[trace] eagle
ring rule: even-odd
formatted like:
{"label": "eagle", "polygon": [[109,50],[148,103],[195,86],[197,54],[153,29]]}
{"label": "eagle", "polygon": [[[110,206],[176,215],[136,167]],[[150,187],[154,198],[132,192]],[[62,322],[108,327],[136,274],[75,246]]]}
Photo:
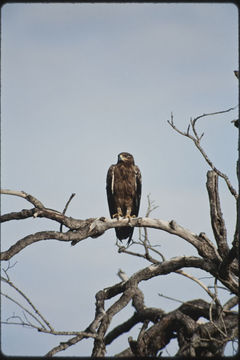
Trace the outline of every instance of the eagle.
{"label": "eagle", "polygon": [[[127,152],[121,152],[118,156],[117,164],[111,165],[107,173],[106,187],[108,203],[111,218],[120,218],[122,217],[131,219],[133,217],[137,217],[139,212],[142,183],[140,169],[135,164],[133,156]],[[120,240],[128,238],[128,244],[130,244],[133,234],[134,228],[130,226],[124,227],[115,227],[116,237]]]}

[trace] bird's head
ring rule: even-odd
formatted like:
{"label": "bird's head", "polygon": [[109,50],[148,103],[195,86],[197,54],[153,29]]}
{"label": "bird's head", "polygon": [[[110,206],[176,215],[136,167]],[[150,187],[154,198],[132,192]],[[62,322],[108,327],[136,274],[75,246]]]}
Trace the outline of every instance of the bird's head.
{"label": "bird's head", "polygon": [[125,152],[121,152],[118,156],[118,163],[122,162],[134,164],[134,160],[133,156],[129,153]]}

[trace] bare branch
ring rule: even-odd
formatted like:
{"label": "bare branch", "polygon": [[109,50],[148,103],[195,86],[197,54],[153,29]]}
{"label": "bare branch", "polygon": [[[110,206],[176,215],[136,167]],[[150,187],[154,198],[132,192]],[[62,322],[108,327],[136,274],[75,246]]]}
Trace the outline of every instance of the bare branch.
{"label": "bare branch", "polygon": [[121,269],[120,268],[117,274],[120,278],[122,281],[127,281],[129,279],[126,273]]}
{"label": "bare branch", "polygon": [[170,300],[184,304],[184,301],[179,300],[172,297],[170,297],[166,295],[158,293],[159,296]]}
{"label": "bare branch", "polygon": [[62,342],[51,350],[44,356],[49,357],[51,357],[56,354],[56,353],[67,349],[68,347],[73,345],[85,338],[96,338],[97,336],[96,334],[84,332],[80,332],[77,336],[75,336],[67,341],[66,342]]}
{"label": "bare branch", "polygon": [[134,252],[127,250],[124,246],[120,246],[118,252],[120,253],[124,253],[135,256],[144,258],[145,259],[151,262],[152,263],[158,264],[160,262],[150,256],[148,252],[148,251],[144,254],[142,254]]}
{"label": "bare branch", "polygon": [[[143,246],[145,250],[145,254],[141,254],[134,252],[128,251],[124,246],[120,245],[117,242],[117,245],[119,248],[118,252],[121,253],[123,252],[132,255],[144,258],[152,263],[159,263],[159,260],[157,260],[150,255],[149,250],[153,251],[154,252],[159,255],[162,259],[162,261],[166,261],[164,257],[160,252],[155,249],[154,249],[149,240],[148,234],[147,227],[143,227],[143,235],[142,237],[141,227],[139,230],[139,241],[132,241],[132,244],[129,246],[136,244],[141,245]],[[154,205],[154,201],[150,200],[150,195],[151,194],[147,195],[148,205],[146,213],[146,217],[149,217],[150,213],[154,211],[159,206]]]}
{"label": "bare branch", "polygon": [[203,149],[200,145],[199,143],[195,142],[196,147],[197,147],[209,165],[218,175],[224,179],[230,192],[237,200],[238,196],[237,192],[231,184],[231,183],[226,174],[222,173],[221,171],[217,169],[208,157],[204,150]]}
{"label": "bare branch", "polygon": [[55,239],[63,241],[71,241],[76,237],[75,233],[61,233],[54,231],[41,231],[43,232],[39,232],[27,236],[18,241],[7,250],[2,252],[1,255],[1,260],[8,260],[18,253],[23,249],[28,246],[36,242],[43,240],[51,239]]}
{"label": "bare branch", "polygon": [[[207,286],[198,279],[192,275],[189,274],[182,270],[177,270],[176,273],[177,273],[188,278],[192,280],[201,286],[208,294],[211,298],[217,301],[215,298],[215,295],[209,290]],[[219,302],[216,303],[219,305]]]}
{"label": "bare branch", "polygon": [[213,170],[221,177],[224,179],[230,192],[237,200],[238,196],[237,192],[232,185],[226,174],[223,173],[215,167],[213,163],[209,158],[203,149],[200,144],[200,141],[203,135],[203,133],[200,137],[197,132],[195,127],[197,120],[198,120],[203,117],[219,114],[225,113],[233,110],[237,107],[234,107],[227,110],[216,112],[201,115],[197,117],[193,120],[190,120],[191,127],[193,132],[192,136],[189,131],[189,126],[186,133],[178,129],[175,125],[173,120],[173,116],[171,113],[171,121],[167,121],[173,129],[180,134],[186,137],[187,137],[193,141],[195,145],[201,153],[203,157],[211,168]]}
{"label": "bare branch", "polygon": [[[67,209],[71,201],[76,194],[74,193],[72,193],[68,201],[67,202],[63,211],[62,214],[65,215]],[[61,224],[60,227],[60,232],[62,232],[62,228],[63,224]]]}
{"label": "bare branch", "polygon": [[[7,279],[1,276],[1,280],[5,282],[19,293],[22,298],[27,301],[27,302],[37,315],[36,316],[30,311],[26,308],[20,303],[8,295],[1,292],[1,295],[5,297],[15,303],[19,307],[24,310],[23,314],[26,321],[25,321],[19,316],[11,315],[6,321],[2,321],[1,324],[12,325],[20,325],[29,327],[35,329],[40,332],[55,335],[70,335],[68,336],[76,335],[65,343],[60,343],[60,345],[50,351],[47,355],[50,356],[54,355],[57,352],[65,349],[69,346],[74,344],[84,338],[96,338],[97,336],[96,334],[85,331],[56,331],[42,315],[33,304],[29,298],[14,284],[13,284],[8,277]],[[26,314],[28,314],[39,324],[36,325],[27,318]],[[18,322],[9,321],[13,319],[18,319]],[[47,325],[48,329],[44,326]],[[7,270],[4,271],[7,272]]]}
{"label": "bare branch", "polygon": [[229,251],[227,243],[227,236],[225,224],[221,210],[220,200],[219,196],[218,187],[218,175],[213,171],[211,170],[207,172],[207,182],[206,184],[209,196],[210,212],[211,223],[216,242],[217,242],[218,246],[219,253],[223,259]]}
{"label": "bare branch", "polygon": [[[88,237],[98,237],[104,233],[107,229],[128,225],[128,219],[122,219],[92,218],[84,220],[78,220],[66,217],[66,216],[52,212],[51,215],[43,209],[41,209],[42,216],[51,217],[58,221],[62,221],[66,225],[67,223],[70,228],[74,228],[78,226],[78,231],[70,231],[63,233],[55,231],[44,231],[29,235],[20,240],[9,248],[9,249],[1,253],[1,260],[8,260],[28,245],[42,240],[53,239],[64,241],[71,241],[72,246]],[[217,251],[217,250],[207,237],[200,234],[199,236],[180,226],[173,219],[169,222],[160,219],[140,218],[131,219],[132,226],[141,227],[147,227],[162,230],[175,235],[185,240],[193,245],[198,251],[201,256],[209,257],[215,261],[222,261]]]}
{"label": "bare branch", "polygon": [[1,194],[5,194],[10,195],[21,197],[25,199],[31,203],[37,208],[44,208],[44,205],[37,199],[31,195],[26,193],[27,192],[21,191],[11,190],[5,189],[1,189],[0,192]]}
{"label": "bare branch", "polygon": [[1,224],[2,223],[7,221],[16,220],[20,220],[28,218],[33,217],[36,210],[34,209],[36,208],[31,208],[33,209],[24,209],[18,212],[13,212],[6,214],[2,215],[0,219]]}
{"label": "bare branch", "polygon": [[236,106],[234,107],[232,107],[226,110],[220,111],[209,113],[203,114],[197,117],[193,120],[193,127],[195,127],[197,121],[202,118],[205,117],[217,115],[222,114],[224,114],[236,109],[238,107]]}
{"label": "bare branch", "polygon": [[[43,323],[33,314],[20,303],[8,295],[4,293],[1,290],[1,295],[8,299],[9,300],[13,302],[21,308],[31,316],[34,320],[40,324],[43,329],[46,329]],[[31,326],[35,326],[33,325],[31,324]]]}
{"label": "bare branch", "polygon": [[64,209],[62,213],[63,213],[63,216],[65,214],[68,207],[71,201],[76,194],[74,193],[72,193],[69,199],[66,204]]}
{"label": "bare branch", "polygon": [[159,207],[158,205],[154,205],[155,202],[154,201],[150,199],[150,194],[148,194],[147,197],[148,205],[146,213],[146,215],[144,216],[148,217],[149,217],[149,216],[153,211]]}
{"label": "bare branch", "polygon": [[[214,302],[217,298],[218,300],[217,285],[216,287],[217,283],[217,279],[215,278],[214,286],[215,292],[215,296],[214,301],[211,302],[209,309],[209,318],[211,323],[217,330],[217,331],[223,335],[223,337],[227,337],[226,331],[223,331],[216,323],[217,322],[213,321],[212,311]],[[220,314],[218,311],[219,318],[221,318],[222,319]],[[224,329],[225,330],[225,325],[223,321]]]}
{"label": "bare branch", "polygon": [[[25,295],[22,290],[20,290],[13,282],[12,283],[8,277],[7,279],[1,276],[1,280],[6,283],[11,287],[24,298],[24,299],[30,306],[33,310],[40,318],[51,331],[53,331],[53,329],[49,322],[48,322],[38,310],[33,304],[29,298]],[[46,329],[44,325],[42,325],[42,328]],[[34,317],[36,320],[35,316]]]}
{"label": "bare branch", "polygon": [[[229,252],[228,252],[220,265],[219,269],[219,273],[221,277],[229,276],[228,275],[230,269],[237,277],[239,273],[239,268],[237,262],[234,264],[233,260],[234,261],[237,258],[238,254],[237,248],[234,243],[233,245]],[[234,265],[236,264],[236,268]]]}
{"label": "bare branch", "polygon": [[[95,238],[101,236],[107,229],[129,225],[128,219],[108,219],[104,217],[81,220],[71,218],[55,210],[44,208],[36,208],[30,212],[35,217],[42,217],[51,219],[64,225],[71,230],[64,233],[53,231],[44,231],[29,235],[18,241],[7,250],[1,253],[1,260],[8,260],[28,245],[41,240],[54,239],[62,241],[71,241],[72,246],[73,245],[89,237]],[[206,236],[199,236],[180,226],[173,219],[169,222],[158,219],[151,219],[148,217],[140,218],[131,219],[131,226],[148,228],[153,228],[165,231],[180,237],[192,244],[198,251],[201,256],[212,259],[214,261],[220,262],[222,260],[213,244],[208,240]],[[146,231],[143,243],[145,250],[145,258],[154,263],[159,262],[150,256],[149,251],[151,248]],[[147,215],[156,208],[148,196],[148,206]],[[17,192],[8,190],[7,193],[16,194]],[[20,195],[24,197],[26,193],[21,192]]]}
{"label": "bare branch", "polygon": [[235,306],[239,303],[239,297],[237,296],[235,296],[231,298],[224,304],[223,309],[224,311],[228,311],[229,310]]}
{"label": "bare branch", "polygon": [[[108,219],[103,217],[99,218],[92,218],[84,220],[79,220],[68,217],[54,210],[44,208],[42,209],[36,209],[35,216],[50,218],[64,224],[74,231],[68,231],[64,233],[53,231],[44,231],[29,235],[18,241],[7,250],[1,253],[1,260],[8,260],[27,246],[37,241],[54,239],[62,241],[69,241],[74,244],[87,238],[90,237],[96,238],[103,234],[107,229],[128,225],[128,219]],[[177,224],[173,219],[169,222],[163,220],[146,218],[136,218],[131,220],[131,225],[138,227],[148,227],[162,230],[175,235],[185,240],[191,244],[197,249],[198,253],[206,259],[210,260],[219,266],[222,260],[215,247],[204,233],[197,234],[193,233]],[[224,279],[226,285],[235,287],[235,283],[230,274]],[[144,257],[157,264],[158,262],[149,255],[147,247]]]}
{"label": "bare branch", "polygon": [[3,270],[6,276],[7,281],[10,281],[10,275],[9,277],[8,271],[16,266],[17,262],[17,260],[12,266],[9,260],[8,263],[8,264],[6,269],[3,268]]}
{"label": "bare branch", "polygon": [[[62,331],[50,330],[38,327],[35,325],[31,323],[24,322],[19,316],[11,316],[11,317],[6,320],[7,321],[2,321],[1,324],[10,325],[18,325],[25,326],[36,329],[37,331],[41,333],[45,333],[50,335],[65,336],[82,336],[86,338],[90,337],[93,338],[98,337],[96,336],[98,335],[89,333],[82,331]],[[16,318],[17,318],[21,321],[19,322],[11,322],[8,320]]]}

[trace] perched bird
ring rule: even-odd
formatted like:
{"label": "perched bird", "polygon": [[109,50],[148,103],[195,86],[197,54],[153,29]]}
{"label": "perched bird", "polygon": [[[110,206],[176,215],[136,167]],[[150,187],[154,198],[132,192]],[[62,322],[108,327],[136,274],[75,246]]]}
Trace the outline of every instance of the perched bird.
{"label": "perched bird", "polygon": [[[133,156],[127,152],[123,152],[118,155],[118,160],[117,164],[111,165],[108,171],[107,176],[106,189],[109,209],[111,218],[120,218],[122,217],[132,219],[130,218],[138,216],[140,203],[142,182],[141,179],[141,174],[139,168],[135,165]],[[128,238],[128,245],[131,241],[134,228],[130,226],[126,227],[119,227],[115,228],[117,238],[120,240]]]}

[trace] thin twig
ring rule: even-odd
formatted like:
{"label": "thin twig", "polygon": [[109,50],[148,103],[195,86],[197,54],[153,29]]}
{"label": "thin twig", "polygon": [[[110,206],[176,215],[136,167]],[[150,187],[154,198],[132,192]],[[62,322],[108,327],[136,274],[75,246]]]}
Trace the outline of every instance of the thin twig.
{"label": "thin twig", "polygon": [[126,254],[135,256],[143,258],[148,260],[152,263],[157,264],[160,262],[150,256],[148,253],[142,254],[134,252],[127,250],[124,246],[120,246],[118,252],[119,253],[126,253]]}
{"label": "thin twig", "polygon": [[[13,283],[10,280],[3,277],[1,277],[1,280],[8,284],[8,285],[16,290],[27,302],[34,311],[42,320],[51,331],[53,331],[54,330],[50,324],[49,323],[38,310],[33,304],[29,298]],[[37,320],[40,324],[42,324],[33,314],[27,310],[27,312]],[[23,306],[20,306],[24,309],[26,309],[22,307]],[[44,324],[43,327],[44,328],[45,328]]]}
{"label": "thin twig", "polygon": [[[217,330],[225,337],[227,337],[227,333],[222,331],[219,327],[213,320],[212,314],[212,310],[214,302],[216,303],[216,299],[217,300],[219,304],[218,296],[217,285],[217,278],[215,278],[214,284],[215,296],[214,294],[215,299],[212,299],[214,300],[210,303],[209,310],[209,317],[210,321]],[[224,326],[225,330],[226,330],[225,323]]]}
{"label": "thin twig", "polygon": [[152,194],[149,194],[147,195],[148,205],[146,213],[146,217],[150,217],[149,216],[153,211],[159,207],[158,205],[154,205],[154,201],[150,199],[150,195]]}
{"label": "thin twig", "polygon": [[202,287],[214,301],[217,301],[216,303],[218,305],[220,305],[220,303],[217,300],[214,294],[210,291],[206,285],[205,285],[198,279],[192,275],[189,274],[182,270],[179,270],[175,271],[175,272],[192,280]]}
{"label": "thin twig", "polygon": [[162,253],[155,249],[154,249],[153,245],[151,245],[150,250],[158,254],[162,259],[162,261],[166,261],[166,259]]}
{"label": "thin twig", "polygon": [[203,114],[197,117],[193,120],[193,126],[195,126],[198,119],[199,121],[199,119],[207,116],[211,116],[225,113],[226,113],[236,109],[238,105],[234,106],[236,107],[232,107],[226,110],[220,111],[209,113]]}
{"label": "thin twig", "polygon": [[178,302],[182,304],[184,304],[184,301],[179,300],[165,295],[158,293],[159,296],[173,301]]}
{"label": "thin twig", "polygon": [[[67,336],[77,336],[81,335],[82,336],[95,338],[97,335],[93,333],[89,333],[82,331],[58,331],[45,329],[41,327],[42,328],[40,328],[35,325],[30,323],[26,323],[18,316],[11,316],[5,321],[0,322],[3,324],[10,325],[17,325],[26,326],[34,328],[40,332],[52,335]],[[21,322],[11,322],[7,320],[12,319],[15,318],[19,318]]]}
{"label": "thin twig", "polygon": [[40,324],[42,328],[46,329],[45,325],[33,314],[20,303],[8,295],[2,292],[1,291],[1,295],[5,297],[9,300],[13,302],[21,308],[26,312]]}
{"label": "thin twig", "polygon": [[[69,199],[66,204],[62,213],[64,216],[65,214],[67,209],[71,201],[76,194],[74,193],[72,193]],[[63,223],[62,225],[61,223],[60,228],[60,232],[62,232]]]}
{"label": "thin twig", "polygon": [[10,278],[8,274],[8,270],[9,270],[14,267],[16,267],[14,266],[18,263],[17,262],[16,260],[15,262],[12,266],[9,260],[8,262],[8,265],[6,269],[3,269],[4,272],[8,281],[10,281]]}
{"label": "thin twig", "polygon": [[173,115],[171,112],[171,118],[170,122],[168,119],[168,122],[173,129],[180,134],[189,138],[193,141],[195,145],[201,153],[203,157],[211,168],[221,177],[224,179],[227,186],[231,194],[237,199],[238,197],[237,191],[234,188],[228,178],[226,174],[223,173],[215,167],[213,163],[209,158],[203,149],[200,144],[200,141],[203,135],[203,133],[200,137],[197,132],[195,127],[196,123],[196,121],[203,117],[210,116],[218,114],[226,113],[235,109],[238,106],[236,106],[223,111],[213,112],[214,113],[203,114],[197,117],[193,120],[191,118],[190,122],[193,133],[193,135],[191,135],[189,129],[189,124],[186,132],[184,132],[178,129],[175,125],[173,119]]}

